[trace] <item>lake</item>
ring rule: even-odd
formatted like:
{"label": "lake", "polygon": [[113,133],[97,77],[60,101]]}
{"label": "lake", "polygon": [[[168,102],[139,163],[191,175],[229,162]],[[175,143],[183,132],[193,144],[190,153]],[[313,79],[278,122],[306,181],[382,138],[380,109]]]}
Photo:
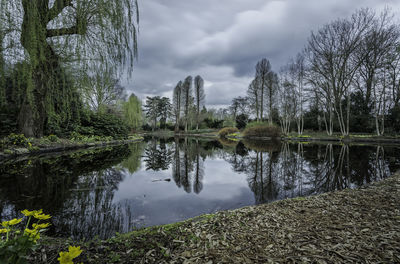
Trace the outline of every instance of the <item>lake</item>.
{"label": "lake", "polygon": [[109,238],[117,232],[124,233],[138,228],[176,222],[200,215],[288,198],[311,195],[348,188],[355,188],[387,177],[400,169],[400,146],[351,146],[347,145],[249,141],[240,142],[200,138],[148,138],[143,142],[121,146],[87,150],[48,156],[41,156],[0,163],[0,221],[21,216],[20,211],[24,209],[42,209],[53,216],[51,220],[52,225],[47,234],[53,236],[70,237],[74,239]]}

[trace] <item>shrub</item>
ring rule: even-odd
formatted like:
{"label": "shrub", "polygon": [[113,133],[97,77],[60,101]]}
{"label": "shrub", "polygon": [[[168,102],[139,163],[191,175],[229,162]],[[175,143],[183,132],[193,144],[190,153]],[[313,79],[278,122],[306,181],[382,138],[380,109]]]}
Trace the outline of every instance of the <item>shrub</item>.
{"label": "shrub", "polygon": [[246,126],[246,128],[249,128],[259,126],[269,126],[270,124],[270,123],[266,121],[262,122],[252,121],[253,122],[249,122]]}
{"label": "shrub", "polygon": [[267,137],[276,138],[280,137],[281,133],[281,129],[278,126],[274,125],[266,125],[262,123],[261,124],[248,127],[246,129],[243,134],[244,134],[244,137]]}
{"label": "shrub", "polygon": [[52,135],[47,136],[47,138],[49,141],[55,143],[53,142],[58,142],[59,140],[59,139],[56,135],[50,134]]}
{"label": "shrub", "polygon": [[226,127],[222,129],[218,132],[218,133],[220,137],[225,137],[229,134],[235,133],[240,131],[235,127]]}
{"label": "shrub", "polygon": [[223,124],[224,121],[222,120],[215,119],[209,118],[205,118],[205,120],[204,121],[208,128],[214,128],[218,129],[222,128]]}
{"label": "shrub", "polygon": [[223,127],[235,127],[236,125],[234,120],[226,119],[228,120],[224,120],[223,123]]}
{"label": "shrub", "polygon": [[235,122],[236,120],[236,127],[239,129],[244,129],[246,127],[248,120],[248,116],[244,114],[241,114],[237,116]]}
{"label": "shrub", "polygon": [[95,135],[105,137],[111,136],[115,139],[126,139],[129,135],[130,127],[120,118],[112,114],[108,113],[89,113],[88,117],[82,118],[81,127],[76,131],[83,135]]}
{"label": "shrub", "polygon": [[10,133],[12,134],[8,135],[7,140],[10,145],[26,147],[28,147],[32,146],[32,145],[29,139],[27,138],[22,134],[18,134]]}

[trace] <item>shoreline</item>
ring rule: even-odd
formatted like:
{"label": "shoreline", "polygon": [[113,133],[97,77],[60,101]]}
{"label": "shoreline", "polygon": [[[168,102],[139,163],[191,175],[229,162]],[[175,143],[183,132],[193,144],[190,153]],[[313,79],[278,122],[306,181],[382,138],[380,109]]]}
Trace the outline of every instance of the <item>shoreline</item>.
{"label": "shoreline", "polygon": [[[42,147],[40,149],[31,151],[27,148],[22,147],[0,151],[0,162],[22,157],[27,157],[36,155],[66,152],[75,150],[97,148],[127,144],[143,141],[143,136],[170,137],[197,137],[215,139],[221,138],[217,134],[207,133],[200,134],[190,133],[159,133],[140,133],[141,138],[124,140],[120,140],[104,141],[89,143],[61,144],[54,144],[54,146]],[[329,137],[296,136],[292,137],[282,136],[280,140],[286,142],[313,143],[317,144],[322,143],[322,144],[331,143],[335,144],[374,145],[400,145],[400,139],[387,137],[378,138],[370,137],[356,137],[342,138],[333,136]],[[234,141],[243,140],[249,140],[272,141],[275,139],[268,137],[256,137],[248,138],[239,136],[233,137],[228,136],[226,139]],[[9,151],[12,153],[7,153],[4,151]]]}
{"label": "shoreline", "polygon": [[[400,261],[400,209],[397,204],[400,199],[400,171],[390,177],[355,189],[349,189],[312,196],[282,200],[266,204],[245,207],[229,211],[224,211],[209,215],[205,215],[173,224],[151,227],[125,234],[118,234],[109,240],[95,240],[84,243],[75,243],[83,248],[82,256],[76,259],[77,263],[171,263],[277,263],[298,262],[345,263],[374,262],[394,263]],[[35,263],[55,263],[59,251],[74,243],[67,239],[53,239],[49,238],[32,257]]]}
{"label": "shoreline", "polygon": [[64,144],[55,144],[52,146],[41,148],[31,151],[27,148],[16,148],[9,151],[13,152],[11,153],[0,152],[0,162],[2,162],[13,159],[17,158],[33,156],[45,154],[59,153],[77,150],[86,149],[93,149],[105,147],[110,146],[114,146],[128,144],[143,141],[143,138],[136,138],[138,139],[117,140],[107,141],[103,141],[88,143]]}

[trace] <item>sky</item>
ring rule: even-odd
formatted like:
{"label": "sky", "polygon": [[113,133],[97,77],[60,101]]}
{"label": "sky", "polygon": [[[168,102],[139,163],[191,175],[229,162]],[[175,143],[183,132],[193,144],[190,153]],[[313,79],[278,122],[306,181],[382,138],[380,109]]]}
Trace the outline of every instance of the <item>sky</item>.
{"label": "sky", "polygon": [[228,106],[234,97],[245,96],[249,84],[254,76],[256,62],[263,58],[270,59],[273,70],[277,72],[291,58],[303,49],[311,32],[336,19],[348,17],[359,8],[370,7],[379,11],[388,6],[396,15],[396,19],[400,18],[400,1],[396,0],[139,0],[140,17],[139,34],[139,55],[134,67],[132,79],[123,82],[129,93],[133,92],[143,100],[148,96],[166,96],[172,98],[172,91],[178,82],[189,75],[201,75],[205,81],[206,106],[213,108]]}

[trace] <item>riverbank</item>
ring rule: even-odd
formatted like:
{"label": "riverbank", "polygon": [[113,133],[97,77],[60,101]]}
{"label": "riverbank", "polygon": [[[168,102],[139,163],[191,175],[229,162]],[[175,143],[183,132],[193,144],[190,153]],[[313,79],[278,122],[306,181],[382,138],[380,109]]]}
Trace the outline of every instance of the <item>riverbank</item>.
{"label": "riverbank", "polygon": [[28,147],[23,147],[17,146],[9,147],[0,152],[0,162],[11,159],[27,157],[33,155],[38,155],[50,153],[56,153],[82,149],[101,148],[101,147],[112,146],[127,144],[141,141],[144,139],[139,136],[131,136],[129,139],[121,140],[93,141],[95,142],[72,141],[67,139],[60,139],[56,142],[52,142],[40,143],[40,139],[34,139],[32,146]]}
{"label": "riverbank", "polygon": [[389,178],[358,189],[333,192],[311,197],[290,199],[257,206],[252,206],[230,211],[221,212],[213,215],[206,215],[175,224],[149,228],[117,236],[106,241],[96,240],[82,244],[58,239],[47,239],[34,256],[33,263],[56,263],[57,255],[60,250],[65,250],[69,244],[82,246],[83,253],[75,262],[94,263],[300,263],[400,263],[400,210],[398,202],[400,198],[400,173]]}
{"label": "riverbank", "polygon": [[[344,137],[339,134],[335,134],[330,136],[323,133],[312,132],[301,135],[294,133],[287,135],[281,135],[280,140],[288,142],[304,142],[327,143],[362,144],[368,144],[391,145],[395,144],[400,146],[400,136],[395,135],[391,136],[378,136],[370,134],[352,134],[348,137]],[[219,139],[220,137],[217,130],[205,130],[193,131],[174,133],[173,131],[159,130],[160,131],[142,133],[142,136],[152,136],[164,138],[168,138],[177,136],[180,137],[202,137]],[[270,141],[274,139],[270,137],[244,137],[241,132],[227,135],[226,138],[233,141],[244,140]]]}

